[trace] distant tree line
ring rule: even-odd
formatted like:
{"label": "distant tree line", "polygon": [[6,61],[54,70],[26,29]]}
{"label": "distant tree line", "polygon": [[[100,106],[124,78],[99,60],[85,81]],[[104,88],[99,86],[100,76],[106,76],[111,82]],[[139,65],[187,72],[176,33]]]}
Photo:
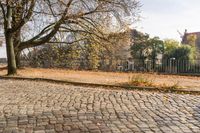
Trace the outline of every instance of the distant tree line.
{"label": "distant tree line", "polygon": [[38,47],[36,47],[25,54],[24,59],[29,64],[26,64],[33,67],[64,68],[73,69],[96,70],[105,70],[112,71],[116,70],[118,65],[122,65],[122,62],[127,62],[131,57],[131,61],[135,62],[134,64],[140,67],[146,67],[147,63],[151,65],[151,69],[157,69],[159,66],[158,61],[167,68],[170,64],[171,59],[188,61],[188,63],[192,63],[196,58],[197,54],[195,44],[195,38],[193,37],[188,38],[190,44],[182,44],[177,41],[172,39],[168,39],[162,40],[157,37],[152,38],[148,35],[133,29],[130,29],[123,32],[114,33],[110,33],[106,35],[104,39],[95,38],[91,39],[91,36],[86,39],[77,43],[69,44],[57,43],[53,44],[48,44]]}
{"label": "distant tree line", "polygon": [[84,40],[77,43],[69,44],[64,44],[60,43],[54,44],[48,44],[32,49],[31,50],[26,52],[22,57],[28,66],[36,67],[57,68],[79,69],[90,70],[107,70],[109,71],[116,70],[117,63],[121,60],[126,59],[130,47],[131,37],[131,30],[128,30],[124,32],[114,33],[109,33],[104,39],[100,39],[96,38],[95,42],[94,40],[89,38]]}
{"label": "distant tree line", "polygon": [[[195,63],[195,59],[196,61],[198,55],[195,44],[196,40],[196,37],[192,35],[193,36],[188,36],[187,41],[188,39],[188,44],[181,44],[181,43],[177,41],[172,39],[168,39],[162,40],[157,37],[155,37],[151,38],[148,34],[144,34],[144,33],[139,32],[134,36],[134,40],[131,47],[131,54],[134,60],[136,60],[138,65],[145,68],[146,63],[151,64],[151,69],[156,69],[156,66],[159,67],[158,61],[160,61],[161,65],[165,67],[170,67],[173,59],[174,63],[176,59],[176,64],[176,65],[186,67],[187,64],[190,64]],[[180,65],[181,62],[185,62],[181,64]],[[179,65],[177,62],[180,62]]]}

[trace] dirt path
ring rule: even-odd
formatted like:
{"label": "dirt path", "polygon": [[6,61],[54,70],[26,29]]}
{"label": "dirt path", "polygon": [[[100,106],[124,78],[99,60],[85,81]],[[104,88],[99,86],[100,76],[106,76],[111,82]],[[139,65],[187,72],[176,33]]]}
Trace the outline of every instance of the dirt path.
{"label": "dirt path", "polygon": [[[141,75],[148,79],[153,81],[155,85],[166,85],[171,86],[176,84],[186,89],[195,90],[199,90],[200,92],[200,77],[184,76],[167,75],[147,74],[126,73],[122,73],[104,72],[100,72],[80,71],[74,71],[59,69],[40,69],[26,68],[18,71],[18,75],[25,77],[45,78],[64,80],[79,82],[93,83],[110,84],[114,84],[125,83],[129,81],[129,78],[137,75]],[[4,75],[6,74],[6,70],[0,70],[0,75]]]}

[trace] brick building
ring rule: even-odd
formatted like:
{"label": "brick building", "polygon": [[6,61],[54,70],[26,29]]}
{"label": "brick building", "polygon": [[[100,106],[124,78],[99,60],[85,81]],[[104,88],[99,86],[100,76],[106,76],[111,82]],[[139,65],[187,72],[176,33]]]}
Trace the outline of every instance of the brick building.
{"label": "brick building", "polygon": [[189,44],[189,39],[188,41],[189,36],[195,36],[196,39],[195,44],[199,51],[200,49],[200,32],[192,32],[188,33],[186,29],[185,32],[183,36],[182,37],[182,44]]}
{"label": "brick building", "polygon": [[182,37],[182,44],[189,44],[189,39],[188,41],[189,36],[195,36],[196,42],[195,40],[195,45],[197,49],[198,55],[198,59],[200,59],[200,32],[192,32],[188,33],[186,29],[185,32],[183,36]]}

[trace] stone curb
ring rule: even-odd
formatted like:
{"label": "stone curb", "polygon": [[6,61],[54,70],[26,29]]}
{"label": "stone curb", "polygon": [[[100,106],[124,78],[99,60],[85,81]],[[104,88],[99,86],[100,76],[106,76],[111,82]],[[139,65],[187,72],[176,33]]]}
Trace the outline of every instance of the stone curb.
{"label": "stone curb", "polygon": [[159,92],[166,93],[172,93],[183,94],[200,95],[200,91],[194,91],[175,89],[167,89],[155,87],[145,87],[122,85],[118,85],[104,84],[88,83],[80,82],[76,82],[64,80],[60,80],[44,78],[36,78],[24,77],[8,76],[0,76],[0,79],[9,80],[18,80],[35,81],[40,81],[52,83],[63,84],[69,84],[77,86],[95,87],[103,87],[111,89],[119,89],[130,90],[147,91]]}

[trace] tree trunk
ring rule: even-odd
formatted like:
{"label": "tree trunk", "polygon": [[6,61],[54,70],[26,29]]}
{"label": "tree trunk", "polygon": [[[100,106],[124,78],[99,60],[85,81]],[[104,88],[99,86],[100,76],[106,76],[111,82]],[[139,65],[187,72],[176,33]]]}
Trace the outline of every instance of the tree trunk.
{"label": "tree trunk", "polygon": [[21,42],[20,33],[21,31],[20,30],[14,33],[13,42],[15,55],[16,63],[17,68],[20,68],[21,67],[20,60],[21,50],[18,49],[19,46]]}
{"label": "tree trunk", "polygon": [[21,52],[19,51],[15,54],[16,66],[18,68],[22,67],[21,66],[20,57]]}
{"label": "tree trunk", "polygon": [[[15,55],[16,63],[17,68],[20,68],[21,66],[20,62],[20,58],[21,50],[19,50],[20,42],[21,44],[21,28],[20,28],[14,32],[13,35],[13,42]],[[23,12],[22,8],[17,8],[13,9],[12,21],[12,25],[13,27],[17,27],[20,22],[21,19],[23,19],[22,12]]]}
{"label": "tree trunk", "polygon": [[13,41],[13,33],[11,32],[12,26],[12,9],[9,5],[7,8],[7,20],[5,24],[5,29],[6,45],[7,54],[8,66],[8,75],[15,75],[17,72],[16,64],[15,55]]}
{"label": "tree trunk", "polygon": [[8,32],[6,32],[6,47],[7,53],[8,67],[8,75],[15,75],[17,72],[16,63],[14,50],[13,41],[12,34]]}

